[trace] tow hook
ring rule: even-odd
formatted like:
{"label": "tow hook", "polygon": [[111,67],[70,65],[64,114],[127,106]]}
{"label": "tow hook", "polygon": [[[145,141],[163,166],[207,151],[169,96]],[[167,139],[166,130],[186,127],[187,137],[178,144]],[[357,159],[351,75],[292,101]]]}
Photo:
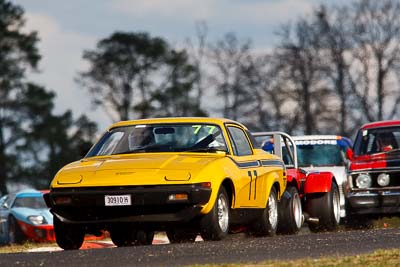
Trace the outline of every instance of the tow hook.
{"label": "tow hook", "polygon": [[308,213],[304,213],[303,215],[304,219],[305,222],[313,224],[318,224],[319,222],[319,218],[314,217],[310,217]]}
{"label": "tow hook", "polygon": [[318,224],[319,222],[319,218],[316,218],[310,217],[307,219],[307,223]]}

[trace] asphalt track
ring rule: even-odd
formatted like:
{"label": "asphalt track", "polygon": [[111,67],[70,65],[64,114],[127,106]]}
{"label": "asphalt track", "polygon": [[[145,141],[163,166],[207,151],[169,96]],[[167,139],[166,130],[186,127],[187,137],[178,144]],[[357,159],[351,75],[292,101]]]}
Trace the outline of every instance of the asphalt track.
{"label": "asphalt track", "polygon": [[181,266],[197,264],[224,263],[257,263],[269,260],[284,260],[304,258],[316,258],[324,256],[335,256],[354,255],[373,252],[378,249],[385,249],[400,248],[400,229],[377,229],[375,230],[363,230],[326,233],[308,233],[297,235],[259,238],[247,237],[243,234],[230,235],[227,240],[215,242],[199,242],[183,244],[163,244],[147,246],[127,247],[119,248],[113,247],[72,251],[33,252],[0,254],[0,266],[94,266],[98,267],[105,266],[109,267],[126,266]]}

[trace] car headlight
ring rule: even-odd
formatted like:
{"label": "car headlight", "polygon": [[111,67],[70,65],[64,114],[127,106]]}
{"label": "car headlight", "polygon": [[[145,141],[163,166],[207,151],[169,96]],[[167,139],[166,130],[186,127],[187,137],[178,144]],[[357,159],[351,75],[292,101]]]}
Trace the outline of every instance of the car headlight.
{"label": "car headlight", "polygon": [[28,219],[32,224],[37,225],[45,224],[47,223],[44,217],[40,215],[31,215],[33,216],[28,216]]}
{"label": "car headlight", "polygon": [[385,173],[382,173],[378,175],[377,181],[379,185],[383,187],[388,185],[390,181],[390,175]]}
{"label": "car headlight", "polygon": [[372,181],[370,175],[365,173],[362,173],[361,175],[360,173],[356,179],[356,184],[358,188],[367,188],[371,187]]}

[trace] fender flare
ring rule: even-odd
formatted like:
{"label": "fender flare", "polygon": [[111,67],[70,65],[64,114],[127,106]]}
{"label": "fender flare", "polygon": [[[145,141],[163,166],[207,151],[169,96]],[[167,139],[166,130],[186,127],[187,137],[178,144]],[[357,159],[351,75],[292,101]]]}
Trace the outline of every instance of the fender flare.
{"label": "fender flare", "polygon": [[[267,182],[265,188],[266,189],[265,193],[265,198],[263,204],[263,206],[266,206],[268,201],[269,196],[272,190],[272,188],[275,188],[277,194],[277,198],[278,202],[280,202],[283,195],[286,190],[284,189],[286,188],[285,185],[284,186],[276,176],[275,178],[271,179],[267,179]],[[267,195],[266,193],[267,191],[268,193]]]}
{"label": "fender flare", "polygon": [[305,194],[316,193],[325,193],[330,191],[331,189],[332,182],[336,182],[332,172],[315,172],[313,173],[309,173],[307,176],[304,187],[304,192]]}
{"label": "fender flare", "polygon": [[289,184],[293,182],[297,184],[297,180],[296,179],[293,175],[287,174],[286,178],[287,176],[287,184]]}
{"label": "fender flare", "polygon": [[212,191],[208,201],[207,204],[205,204],[201,210],[201,214],[208,214],[211,210],[212,209],[217,198],[217,195],[220,188],[223,187],[227,190],[228,196],[232,208],[236,200],[236,191],[233,183],[231,178],[230,177],[226,177],[222,179],[217,188],[215,185],[210,187]]}

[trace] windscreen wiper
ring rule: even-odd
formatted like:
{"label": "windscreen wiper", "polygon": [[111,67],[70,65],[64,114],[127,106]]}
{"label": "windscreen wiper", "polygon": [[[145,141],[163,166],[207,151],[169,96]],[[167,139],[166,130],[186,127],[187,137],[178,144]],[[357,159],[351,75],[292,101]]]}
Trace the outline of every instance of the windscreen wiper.
{"label": "windscreen wiper", "polygon": [[185,150],[184,152],[209,152],[214,153],[219,151],[223,152],[227,152],[226,149],[224,149],[216,147],[203,147],[201,148],[197,148]]}

